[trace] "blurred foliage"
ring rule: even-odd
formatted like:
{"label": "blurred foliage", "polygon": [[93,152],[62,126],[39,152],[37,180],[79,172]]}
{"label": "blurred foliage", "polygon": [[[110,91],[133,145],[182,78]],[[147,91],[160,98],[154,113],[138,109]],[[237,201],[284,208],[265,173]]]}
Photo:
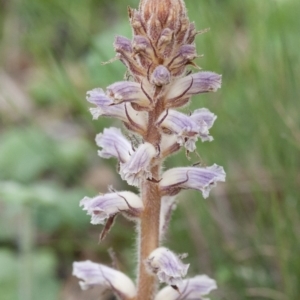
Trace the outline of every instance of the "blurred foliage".
{"label": "blurred foliage", "polygon": [[[112,42],[117,34],[130,37],[131,33],[126,14],[127,5],[137,7],[139,1],[77,0],[10,0],[1,0],[0,5],[0,34],[1,48],[0,87],[0,300],[34,300],[43,295],[43,299],[88,299],[77,291],[77,280],[72,281],[71,266],[75,259],[91,259],[110,264],[107,248],[113,246],[122,268],[133,276],[135,268],[134,231],[132,225],[122,218],[118,219],[107,240],[97,246],[100,227],[89,225],[89,219],[77,204],[84,195],[94,196],[97,192],[105,192],[108,184],[113,184],[115,188],[126,188],[115,172],[115,161],[102,161],[97,157],[94,135],[115,121],[102,118],[96,122],[92,121],[85,98],[85,91],[99,86],[103,87],[124,77],[125,69],[118,61],[104,66],[100,64],[114,57]],[[199,29],[210,28],[210,32],[197,37],[197,51],[205,56],[197,62],[202,68],[223,74],[223,86],[219,93],[197,96],[185,111],[204,106],[217,114],[218,118],[212,131],[215,141],[198,145],[202,165],[216,163],[224,166],[227,172],[227,182],[217,188],[207,202],[197,193],[183,194],[173,218],[166,243],[177,252],[189,252],[187,262],[191,263],[190,274],[206,273],[217,280],[219,287],[211,299],[253,299],[298,300],[300,292],[299,230],[300,226],[299,192],[300,142],[299,114],[300,108],[299,36],[300,20],[298,16],[300,2],[296,0],[247,0],[243,1],[225,0],[198,1],[186,0],[190,18]],[[194,164],[198,159],[193,156],[191,161],[182,152],[168,159],[166,167]]]}

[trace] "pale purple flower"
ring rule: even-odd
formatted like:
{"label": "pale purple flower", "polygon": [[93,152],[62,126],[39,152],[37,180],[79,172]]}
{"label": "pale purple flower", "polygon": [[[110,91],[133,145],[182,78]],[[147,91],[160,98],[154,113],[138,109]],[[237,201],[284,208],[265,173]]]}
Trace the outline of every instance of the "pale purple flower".
{"label": "pale purple flower", "polygon": [[178,256],[174,253],[168,249],[163,247],[161,247],[156,249],[151,253],[146,261],[147,267],[152,273],[156,274],[160,282],[164,282],[170,285],[177,286],[182,280],[182,279],[186,274],[190,264],[183,264]]}
{"label": "pale purple flower", "polygon": [[98,119],[100,115],[101,116],[114,117],[124,122],[126,126],[135,131],[139,133],[145,131],[148,117],[147,113],[143,111],[135,111],[129,103],[114,104],[113,100],[107,96],[101,88],[97,88],[87,92],[87,101],[97,106],[94,108],[90,108],[90,111],[94,119]]}
{"label": "pale purple flower", "polygon": [[198,138],[200,132],[202,128],[192,119],[188,116],[175,110],[170,109],[166,112],[162,113],[162,114],[159,118],[157,123],[160,128],[166,133],[175,134],[177,138],[177,143],[181,146],[185,146],[186,149],[191,152],[195,150],[196,146],[195,144]]}
{"label": "pale purple flower", "polygon": [[212,72],[206,72],[202,71],[204,72],[199,72],[191,75],[180,78],[172,82],[168,88],[168,91],[166,95],[166,107],[177,107],[185,105],[188,101],[191,96],[197,94],[209,92],[214,92],[221,87],[221,82],[222,76]]}
{"label": "pale purple flower", "polygon": [[114,43],[114,47],[117,52],[125,53],[130,54],[132,53],[132,48],[130,39],[129,39],[125,37],[120,36],[116,36]]}
{"label": "pale purple flower", "polygon": [[125,212],[132,216],[138,216],[139,212],[143,210],[143,203],[141,199],[135,194],[129,191],[122,191],[120,192],[113,192],[105,194],[99,195],[93,198],[85,197],[80,201],[80,206],[82,206],[84,211],[85,209],[88,215],[91,215],[91,224],[104,224],[107,219],[121,212]]}
{"label": "pale purple flower", "polygon": [[131,279],[121,272],[113,269],[104,265],[95,263],[89,260],[85,261],[79,262],[73,262],[73,275],[81,279],[79,283],[82,289],[85,290],[91,287],[98,286],[102,288],[102,290],[111,290],[122,299],[132,298],[136,296],[136,289],[134,284]]}
{"label": "pale purple flower", "polygon": [[144,143],[139,146],[128,161],[120,166],[120,174],[122,178],[128,182],[128,184],[135,186],[140,186],[141,182],[146,179],[152,179],[152,175],[150,171],[150,164],[152,160],[157,154],[157,150],[152,144],[148,143]]}
{"label": "pale purple flower", "polygon": [[137,104],[142,107],[148,107],[151,102],[150,96],[150,92],[143,92],[142,87],[141,89],[141,84],[134,82],[127,81],[123,81],[121,82],[117,82],[107,87],[107,92],[108,96],[112,99],[115,104],[119,104],[125,102],[132,102]]}
{"label": "pale purple flower", "polygon": [[207,298],[202,297],[209,294],[213,290],[217,288],[216,282],[212,279],[205,275],[200,275],[193,278],[183,280],[182,282],[177,285],[177,290],[171,287],[166,287],[159,291],[154,300],[197,300],[195,299],[204,300],[210,300]]}
{"label": "pale purple flower", "polygon": [[185,167],[173,168],[166,171],[163,175],[162,179],[159,184],[161,191],[163,195],[175,195],[182,189],[195,189],[201,191],[204,198],[208,198],[211,188],[215,186],[217,182],[221,182],[225,181],[225,173],[223,168],[215,164],[213,166],[207,167]]}
{"label": "pale purple flower", "polygon": [[133,152],[131,144],[124,136],[119,128],[111,127],[104,129],[103,133],[98,134],[95,139],[98,146],[102,148],[102,150],[98,150],[98,155],[103,158],[107,158],[116,157],[122,164],[129,160],[131,153]]}

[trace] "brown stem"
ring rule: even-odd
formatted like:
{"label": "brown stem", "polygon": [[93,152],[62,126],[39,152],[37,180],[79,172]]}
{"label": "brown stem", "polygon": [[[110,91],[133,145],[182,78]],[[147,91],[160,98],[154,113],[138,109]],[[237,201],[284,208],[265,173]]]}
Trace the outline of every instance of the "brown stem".
{"label": "brown stem", "polygon": [[[157,282],[156,277],[149,273],[146,268],[145,261],[152,251],[159,247],[159,229],[160,207],[160,195],[157,183],[154,183],[149,181],[145,181],[142,188],[142,196],[144,203],[144,210],[140,220],[139,245],[139,270],[138,287],[137,300],[152,300],[157,286]],[[152,174],[155,179],[159,176],[159,166],[152,167]]]}
{"label": "brown stem", "polygon": [[[145,180],[141,187],[141,194],[144,206],[143,212],[140,218],[139,239],[139,264],[138,285],[137,300],[152,300],[155,294],[157,287],[157,281],[156,277],[148,272],[145,263],[146,259],[148,258],[152,251],[159,247],[159,227],[160,217],[161,197],[158,183],[154,181]],[[158,118],[164,108],[160,102],[155,101],[156,103],[153,111],[149,112],[148,130],[143,139],[155,146],[160,144],[161,135],[155,125]],[[151,168],[152,178],[156,180],[160,180],[160,159],[155,159]],[[155,99],[159,91],[158,88],[153,98]]]}

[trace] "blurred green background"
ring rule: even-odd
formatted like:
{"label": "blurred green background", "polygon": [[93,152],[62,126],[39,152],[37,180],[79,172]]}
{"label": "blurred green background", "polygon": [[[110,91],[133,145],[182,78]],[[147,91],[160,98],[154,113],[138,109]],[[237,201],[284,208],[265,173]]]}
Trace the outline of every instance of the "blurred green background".
{"label": "blurred green background", "polygon": [[[122,270],[134,276],[135,264],[135,232],[132,224],[120,216],[108,237],[99,246],[98,239],[102,227],[90,225],[88,216],[77,206],[84,195],[92,196],[105,191],[110,183],[117,189],[127,188],[118,176],[114,160],[103,160],[98,157],[94,136],[116,121],[102,118],[92,121],[85,98],[86,91],[96,87],[102,87],[124,78],[125,69],[119,61],[104,66],[100,64],[114,57],[112,44],[116,35],[132,36],[127,17],[127,5],[138,7],[138,0],[0,0],[0,125],[0,300],[57,300],[100,299],[97,291],[80,292],[77,279],[71,276],[73,260],[89,259],[108,264],[111,262],[107,250],[110,246],[114,249]],[[196,0],[186,0],[190,19],[194,20],[198,29],[211,28],[209,32],[197,37],[197,53],[205,55],[196,62],[203,68],[223,74],[223,87],[218,93],[196,96],[187,111],[200,107],[206,107],[219,116],[211,132],[215,140],[211,143],[198,143],[198,150],[207,166],[216,163],[225,167],[228,180],[216,188],[207,201],[197,192],[183,193],[173,217],[166,244],[177,253],[189,252],[189,257],[184,261],[191,264],[189,276],[204,272],[217,280],[219,288],[210,298],[216,300],[249,300],[253,299],[298,300],[300,293],[300,211],[299,196],[300,174],[300,94],[299,90],[300,70],[300,0]],[[189,165],[198,159],[190,161],[181,153],[169,158],[165,167]]]}

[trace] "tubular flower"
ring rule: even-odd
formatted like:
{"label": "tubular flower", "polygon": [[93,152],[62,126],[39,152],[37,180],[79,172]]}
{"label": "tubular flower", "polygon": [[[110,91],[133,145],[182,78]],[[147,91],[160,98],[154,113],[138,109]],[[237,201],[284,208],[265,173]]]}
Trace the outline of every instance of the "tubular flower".
{"label": "tubular flower", "polygon": [[214,92],[221,87],[221,75],[211,72],[200,72],[176,80],[170,85],[168,86],[165,103],[166,107],[179,107],[187,104],[191,96],[193,95],[210,92]]}
{"label": "tubular flower", "polygon": [[141,182],[146,179],[152,179],[152,175],[150,169],[150,164],[152,159],[156,156],[157,152],[154,146],[149,143],[145,143],[140,145],[127,162],[121,165],[120,172],[121,177],[128,182],[128,184],[136,186],[140,186]]}
{"label": "tubular flower", "polygon": [[125,126],[134,131],[138,133],[142,133],[146,130],[146,126],[147,116],[146,112],[138,111],[134,110],[130,104],[123,103],[119,104],[115,104],[112,99],[107,96],[102,89],[97,88],[92,90],[87,93],[87,100],[91,103],[97,106],[94,108],[90,108],[90,111],[94,119],[98,119],[100,116],[113,117],[123,121]]}
{"label": "tubular flower", "polygon": [[151,99],[146,92],[144,93],[142,89],[140,84],[134,82],[130,82],[127,81],[123,82],[118,82],[113,84],[108,87],[107,88],[108,94],[113,100],[115,104],[117,104],[125,102],[132,102],[137,104],[142,107],[148,107],[151,100]]}
{"label": "tubular flower", "polygon": [[138,216],[139,212],[143,210],[143,204],[140,198],[135,194],[126,190],[121,192],[114,192],[101,195],[97,196],[93,198],[85,197],[80,201],[80,206],[82,206],[84,211],[85,209],[88,215],[91,215],[91,224],[104,224],[105,220],[121,212],[125,212],[133,216]]}
{"label": "tubular flower", "polygon": [[136,293],[136,289],[131,279],[121,272],[113,269],[104,265],[95,263],[89,260],[85,261],[79,262],[73,262],[73,275],[83,280],[79,282],[82,289],[85,290],[94,286],[100,286],[104,290],[111,290],[118,296],[122,299],[126,299],[135,297]]}
{"label": "tubular flower", "polygon": [[106,128],[103,133],[98,134],[95,139],[98,146],[104,148],[98,151],[98,155],[103,158],[109,158],[114,157],[118,158],[119,162],[124,163],[129,160],[130,156],[133,151],[130,142],[124,137],[119,128],[110,127],[112,128]]}
{"label": "tubular flower", "polygon": [[182,167],[170,169],[163,174],[163,177],[159,184],[161,191],[163,195],[175,195],[182,189],[195,189],[201,191],[204,198],[208,198],[211,188],[215,186],[217,182],[221,181],[221,182],[225,181],[225,177],[226,175],[223,168],[214,164],[213,166],[202,168],[204,167]]}
{"label": "tubular flower", "polygon": [[184,114],[174,110],[168,110],[165,114],[161,115],[158,121],[158,126],[161,128],[163,132],[171,134],[175,134],[177,138],[177,142],[180,146],[184,146],[188,151],[193,152],[196,148],[195,144],[199,136],[207,136],[208,132],[208,128],[204,122],[198,125],[192,118]]}
{"label": "tubular flower", "polygon": [[193,278],[183,280],[182,282],[178,284],[176,291],[171,287],[166,287],[159,291],[154,300],[186,300],[203,299],[210,300],[207,298],[203,298],[203,296],[207,295],[213,290],[217,288],[216,282],[212,279],[205,275],[200,275]]}
{"label": "tubular flower", "polygon": [[189,267],[189,264],[183,264],[178,256],[168,249],[163,247],[159,247],[151,253],[146,261],[148,268],[152,273],[156,274],[160,282],[163,282],[173,286],[177,286],[181,282],[183,277],[187,274],[187,271]]}

